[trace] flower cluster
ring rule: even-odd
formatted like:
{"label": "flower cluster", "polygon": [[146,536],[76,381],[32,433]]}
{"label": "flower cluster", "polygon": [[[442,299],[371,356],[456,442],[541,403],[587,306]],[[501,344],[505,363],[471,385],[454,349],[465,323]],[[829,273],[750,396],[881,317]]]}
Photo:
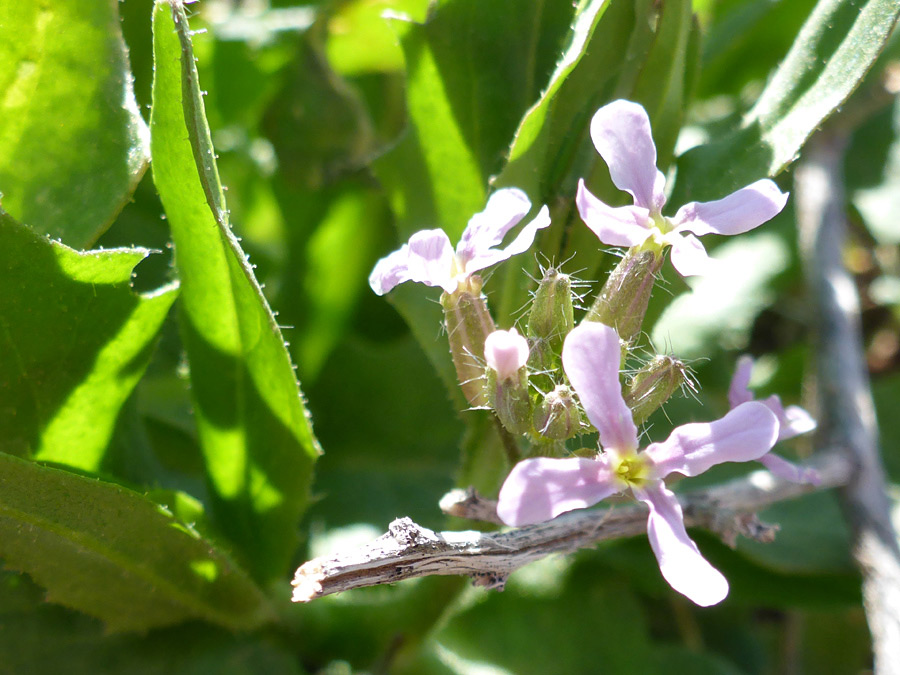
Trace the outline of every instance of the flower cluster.
{"label": "flower cluster", "polygon": [[[617,188],[632,194],[632,206],[612,207],[599,200],[580,180],[574,202],[583,220],[604,244],[629,248],[579,325],[575,325],[572,280],[553,266],[543,272],[528,315],[525,332],[495,329],[478,272],[529,249],[539,230],[550,226],[550,210],[544,205],[504,248],[499,248],[507,234],[521,223],[533,208],[524,192],[511,187],[494,192],[484,210],[471,218],[455,250],[444,230],[418,231],[401,248],[378,262],[368,281],[380,296],[406,280],[440,287],[450,351],[464,395],[472,406],[491,409],[508,434],[520,439],[521,448],[533,456],[515,464],[499,491],[497,514],[508,526],[522,526],[542,522],[574,509],[585,508],[618,493],[628,493],[648,507],[647,533],[663,576],[673,588],[703,607],[720,602],[728,594],[728,582],[703,556],[686,531],[680,503],[665,481],[672,474],[693,477],[722,462],[760,461],[775,475],[797,482],[818,482],[817,474],[769,452],[778,441],[812,430],[816,421],[798,406],[784,407],[777,395],[757,401],[748,388],[753,360],[741,358],[729,391],[730,411],[718,421],[679,425],[665,440],[640,447],[638,427],[689,379],[685,365],[669,355],[658,356],[625,377],[621,367],[631,355],[666,248],[681,275],[702,274],[713,263],[696,237],[711,233],[733,235],[755,228],[781,212],[789,196],[766,178],[713,202],[684,204],[671,219],[661,214],[666,201],[664,175],[656,168],[656,151],[647,114],[639,104],[620,100],[600,108],[591,121],[591,137]],[[570,450],[575,437],[597,431],[599,447]]]}
{"label": "flower cluster", "polygon": [[614,494],[627,490],[649,507],[648,535],[662,573],[671,586],[701,606],[718,603],[727,595],[728,583],[703,557],[686,532],[679,502],[662,480],[672,472],[695,477],[718,463],[751,461],[762,458],[778,440],[779,424],[775,415],[762,403],[749,401],[741,404],[720,420],[706,424],[689,424],[676,428],[666,440],[639,451],[637,428],[622,395],[619,380],[620,343],[617,333],[605,324],[583,323],[567,336],[562,356],[565,372],[579,397],[588,418],[598,431],[602,450],[595,458],[531,458],[518,463],[500,490],[497,513],[505,523],[516,526],[542,522],[569,510],[590,506]]}

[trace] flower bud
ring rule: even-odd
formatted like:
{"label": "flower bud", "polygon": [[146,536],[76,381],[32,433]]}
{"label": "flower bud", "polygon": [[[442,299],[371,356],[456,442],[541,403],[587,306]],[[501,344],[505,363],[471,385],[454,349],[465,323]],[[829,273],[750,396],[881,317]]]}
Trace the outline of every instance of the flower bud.
{"label": "flower bud", "polygon": [[574,436],[581,429],[581,416],[580,412],[569,387],[565,385],[558,385],[555,389],[544,396],[534,413],[533,422],[534,428],[542,437],[554,440],[565,440]]}
{"label": "flower bud", "polygon": [[498,330],[491,333],[485,341],[484,353],[487,364],[487,392],[488,402],[505,428],[513,434],[527,434],[531,429],[531,402],[528,387],[528,376],[526,366],[529,353],[527,341],[514,328],[508,331]]}
{"label": "flower bud", "polygon": [[635,424],[641,424],[656,410],[680,387],[686,383],[690,384],[686,367],[681,361],[669,356],[658,356],[636,373],[628,384],[624,393],[624,400],[631,410]]}
{"label": "flower bud", "polygon": [[553,368],[558,360],[565,337],[574,326],[573,303],[570,277],[551,266],[545,272],[536,292],[529,315],[527,333],[534,347],[532,351],[532,367],[537,370],[545,370]]}
{"label": "flower bud", "polygon": [[610,274],[600,293],[585,318],[586,321],[599,322],[615,328],[621,339],[626,342],[630,342],[639,334],[655,281],[655,277],[663,261],[662,256],[648,250],[636,252],[632,248]]}
{"label": "flower bud", "polygon": [[506,380],[518,377],[519,372],[526,364],[529,354],[528,342],[518,334],[516,329],[512,327],[509,331],[497,330],[491,333],[486,339],[484,349],[485,359],[489,368],[495,370],[499,380]]}
{"label": "flower bud", "polygon": [[[484,373],[484,347],[487,336],[494,331],[495,327],[487,307],[485,299],[482,295],[459,289],[451,294],[443,293],[440,301],[443,308],[451,355],[459,383],[468,402],[473,406],[485,406],[487,402],[483,377]],[[470,288],[480,288],[480,278],[476,280],[473,274],[474,285]]]}

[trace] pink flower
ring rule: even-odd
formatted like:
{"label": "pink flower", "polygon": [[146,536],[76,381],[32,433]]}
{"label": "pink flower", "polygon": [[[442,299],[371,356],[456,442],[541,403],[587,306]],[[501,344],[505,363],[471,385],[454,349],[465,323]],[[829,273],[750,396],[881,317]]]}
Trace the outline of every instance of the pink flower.
{"label": "pink flower", "polygon": [[520,369],[526,365],[529,354],[529,347],[526,339],[519,334],[514,327],[508,331],[498,330],[491,333],[486,339],[484,347],[484,355],[488,366],[497,373],[498,380],[504,380],[516,377]]}
{"label": "pink flower", "polygon": [[446,233],[441,229],[425,230],[416,233],[398,250],[381,259],[376,265],[369,278],[370,287],[379,295],[383,295],[400,283],[411,280],[431,286],[439,286],[448,293],[456,291],[459,284],[476,272],[523,252],[530,247],[538,230],[550,224],[549,210],[545,205],[536,216],[505,249],[497,249],[507,232],[525,217],[531,208],[531,203],[525,193],[515,188],[497,190],[489,199],[485,210],[471,217],[455,252]]}
{"label": "pink flower", "polygon": [[[778,442],[814,430],[817,424],[808,412],[799,406],[784,407],[776,394],[760,401],[773,412],[779,423]],[[806,483],[817,485],[821,484],[821,478],[815,470],[798,466],[771,452],[758,459],[775,475],[795,483]],[[729,403],[733,409],[755,398],[748,387],[754,360],[749,356],[745,355],[740,358],[729,388]]]}
{"label": "pink flower", "polygon": [[583,323],[567,335],[562,356],[564,369],[588,417],[599,432],[602,451],[595,459],[576,457],[563,459],[531,458],[515,466],[500,490],[497,513],[505,523],[516,526],[546,521],[566,511],[590,506],[613,494],[630,489],[635,498],[649,506],[648,536],[664,578],[673,588],[701,606],[715,605],[726,597],[729,585],[723,576],[705,560],[686,532],[680,503],[662,480],[672,472],[695,477],[718,463],[756,460],[765,455],[776,442],[779,426],[774,414],[761,402],[742,403],[720,420],[710,423],[687,424],[676,428],[664,442],[652,444],[640,452],[637,431],[630,411],[622,397],[619,381],[620,343],[614,329],[600,323]]}
{"label": "pink flower", "polygon": [[691,202],[681,207],[673,218],[662,217],[661,212],[666,200],[664,192],[665,178],[656,166],[656,150],[652,137],[648,115],[641,105],[624,100],[617,100],[599,109],[591,121],[591,134],[595,147],[608,165],[612,181],[618,188],[631,194],[635,205],[615,208],[607,205],[587,190],[583,180],[579,181],[576,203],[583,220],[603,243],[612,246],[672,247],[672,264],[684,276],[703,274],[712,261],[696,236],[712,233],[732,235],[748,231],[771,219],[783,209],[788,197],[769,179],[760,180],[714,202]]}

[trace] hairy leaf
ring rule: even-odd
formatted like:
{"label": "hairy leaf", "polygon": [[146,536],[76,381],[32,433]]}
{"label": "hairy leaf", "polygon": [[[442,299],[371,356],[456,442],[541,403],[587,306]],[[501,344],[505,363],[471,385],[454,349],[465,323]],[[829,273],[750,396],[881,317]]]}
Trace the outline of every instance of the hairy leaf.
{"label": "hairy leaf", "polygon": [[110,630],[144,630],[197,618],[235,629],[255,628],[270,617],[271,610],[263,593],[223,552],[161,506],[126,488],[0,454],[0,554],[9,568],[25,572],[48,590],[48,599],[104,620]]}
{"label": "hairy leaf", "polygon": [[190,365],[192,392],[207,472],[214,497],[214,514],[221,530],[236,543],[258,578],[269,580],[284,574],[296,544],[296,527],[307,502],[312,465],[320,451],[279,328],[230,225],[205,117],[184,7],[180,1],[157,1],[154,12],[155,75],[151,121],[153,173],[170,225],[176,248],[176,265],[182,284],[182,333]]}
{"label": "hairy leaf", "polygon": [[807,139],[855,90],[884,47],[900,15],[900,5],[894,0],[868,0],[864,2],[849,2],[845,0],[820,0],[811,13],[786,57],[777,69],[756,103],[736,129],[688,152],[679,159],[678,179],[673,197],[674,205],[689,200],[717,199],[764,176],[777,174],[793,161]]}

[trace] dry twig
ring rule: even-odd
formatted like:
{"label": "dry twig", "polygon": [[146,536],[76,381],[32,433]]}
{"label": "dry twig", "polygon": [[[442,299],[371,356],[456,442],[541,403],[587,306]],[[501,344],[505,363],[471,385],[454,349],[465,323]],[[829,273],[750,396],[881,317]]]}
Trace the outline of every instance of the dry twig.
{"label": "dry twig", "polygon": [[[590,546],[600,541],[639,535],[647,530],[647,510],[638,504],[601,509],[581,510],[567,513],[551,521],[502,532],[435,532],[418,525],[406,517],[391,522],[387,533],[363,547],[308,561],[297,570],[294,580],[293,601],[304,602],[340,591],[432,575],[467,575],[479,586],[501,589],[510,572],[552,553],[566,553]],[[687,525],[704,527],[716,532],[727,542],[733,543],[738,534],[762,541],[771,541],[778,527],[759,522],[754,513],[776,502],[795,497],[817,488],[790,483],[761,470],[740,479],[718,486],[680,496]],[[469,491],[456,490],[441,499],[441,507],[447,514],[496,523],[495,503]],[[822,489],[845,484],[849,478],[851,466],[838,452],[819,453],[812,465],[822,476]]]}

